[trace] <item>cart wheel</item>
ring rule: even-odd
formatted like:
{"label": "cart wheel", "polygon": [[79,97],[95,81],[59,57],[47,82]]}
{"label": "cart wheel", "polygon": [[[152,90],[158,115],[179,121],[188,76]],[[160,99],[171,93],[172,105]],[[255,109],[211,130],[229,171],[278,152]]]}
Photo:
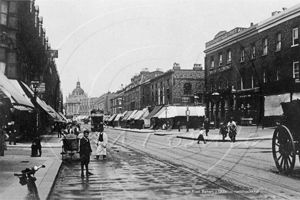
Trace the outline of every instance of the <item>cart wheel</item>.
{"label": "cart wheel", "polygon": [[272,144],[272,148],[273,156],[276,166],[280,172],[285,173],[289,173],[293,170],[295,163],[296,153],[295,146],[292,134],[291,133],[287,127],[283,125],[281,125],[276,128],[273,135]]}

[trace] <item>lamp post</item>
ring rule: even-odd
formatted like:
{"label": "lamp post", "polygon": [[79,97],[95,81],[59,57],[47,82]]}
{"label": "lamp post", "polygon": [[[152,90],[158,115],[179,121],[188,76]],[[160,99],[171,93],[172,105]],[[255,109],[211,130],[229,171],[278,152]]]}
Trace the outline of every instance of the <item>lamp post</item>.
{"label": "lamp post", "polygon": [[190,111],[187,103],[186,117],[187,115],[187,125],[186,123],[187,132],[189,132],[189,119]]}
{"label": "lamp post", "polygon": [[166,118],[165,116],[166,120],[167,118],[168,107],[166,105],[165,110],[165,114]]}
{"label": "lamp post", "polygon": [[37,103],[38,92],[37,89],[39,86],[39,81],[31,81],[32,86],[34,90],[34,100],[36,104],[36,124],[35,131],[35,135],[38,136],[39,118],[39,111]]}

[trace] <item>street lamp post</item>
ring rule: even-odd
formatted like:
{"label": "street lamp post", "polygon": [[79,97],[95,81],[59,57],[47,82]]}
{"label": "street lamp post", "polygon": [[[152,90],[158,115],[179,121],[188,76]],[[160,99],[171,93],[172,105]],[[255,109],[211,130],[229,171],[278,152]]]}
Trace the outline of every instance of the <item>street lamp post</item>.
{"label": "street lamp post", "polygon": [[186,117],[187,115],[187,125],[186,123],[187,132],[189,132],[189,119],[190,111],[187,103]]}
{"label": "street lamp post", "polygon": [[37,89],[39,86],[39,81],[31,81],[32,86],[34,90],[34,100],[36,104],[36,124],[35,131],[35,135],[38,136],[39,118],[39,111],[37,103],[38,92]]}

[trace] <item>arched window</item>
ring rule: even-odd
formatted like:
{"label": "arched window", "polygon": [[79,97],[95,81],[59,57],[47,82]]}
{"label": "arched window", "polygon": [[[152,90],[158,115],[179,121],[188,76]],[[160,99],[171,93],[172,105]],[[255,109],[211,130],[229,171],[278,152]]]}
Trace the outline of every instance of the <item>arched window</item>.
{"label": "arched window", "polygon": [[192,90],[192,88],[191,83],[185,83],[184,86],[184,94],[191,94]]}

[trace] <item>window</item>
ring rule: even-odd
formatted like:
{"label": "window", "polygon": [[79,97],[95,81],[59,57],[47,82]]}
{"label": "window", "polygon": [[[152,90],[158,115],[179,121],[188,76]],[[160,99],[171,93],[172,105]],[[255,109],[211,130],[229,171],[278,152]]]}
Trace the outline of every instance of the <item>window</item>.
{"label": "window", "polygon": [[184,86],[183,90],[184,88],[184,94],[191,94],[192,91],[191,90],[192,88],[191,83],[185,83]]}
{"label": "window", "polygon": [[279,70],[277,68],[276,73],[276,81],[279,81],[280,77],[279,76]]}
{"label": "window", "polygon": [[295,80],[295,81],[299,82],[300,81],[299,66],[299,61],[295,61],[297,62],[293,62],[293,77]]}
{"label": "window", "polygon": [[276,47],[276,51],[280,51],[281,49],[281,33],[279,33],[277,34]]}
{"label": "window", "polygon": [[1,1],[0,4],[0,24],[5,25],[7,25],[7,21],[8,7],[8,3],[6,2]]}
{"label": "window", "polygon": [[264,70],[263,75],[263,82],[266,83],[266,72]]}
{"label": "window", "polygon": [[231,50],[228,50],[227,55],[227,63],[231,63]]}
{"label": "window", "polygon": [[211,68],[214,68],[214,58],[215,57],[211,56]]}
{"label": "window", "polygon": [[219,54],[219,66],[222,66],[222,54]]}
{"label": "window", "polygon": [[298,35],[298,28],[294,28],[293,31],[292,38],[293,36],[293,46],[297,46],[299,44]]}
{"label": "window", "polygon": [[267,55],[268,51],[268,41],[266,37],[263,41],[263,55]]}
{"label": "window", "polygon": [[0,71],[4,74],[5,73],[6,63],[5,62],[1,62],[0,60]]}
{"label": "window", "polygon": [[244,62],[245,60],[245,50],[243,49],[241,49],[241,55],[240,62]]}
{"label": "window", "polygon": [[214,80],[211,80],[211,91],[214,91]]}
{"label": "window", "polygon": [[255,59],[256,55],[256,53],[255,50],[256,52],[255,45],[256,44],[252,44],[251,47],[251,59]]}

